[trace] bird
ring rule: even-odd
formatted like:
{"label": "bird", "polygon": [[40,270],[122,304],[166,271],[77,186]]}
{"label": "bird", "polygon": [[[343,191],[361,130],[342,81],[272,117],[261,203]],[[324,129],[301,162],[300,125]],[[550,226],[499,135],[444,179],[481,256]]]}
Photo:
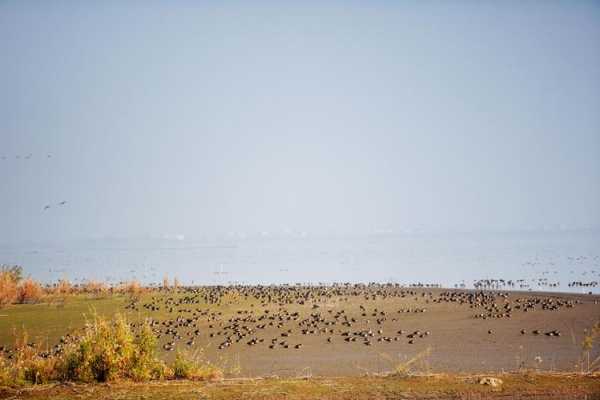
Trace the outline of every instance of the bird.
{"label": "bird", "polygon": [[52,207],[49,205],[47,205],[44,207],[44,211]]}
{"label": "bird", "polygon": [[59,203],[60,206],[64,205],[68,202],[67,201],[63,201]]}

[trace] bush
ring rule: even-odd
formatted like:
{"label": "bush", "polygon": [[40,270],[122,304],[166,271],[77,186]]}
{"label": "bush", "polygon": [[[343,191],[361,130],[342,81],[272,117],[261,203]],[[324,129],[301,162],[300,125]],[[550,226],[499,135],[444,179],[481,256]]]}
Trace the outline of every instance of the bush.
{"label": "bush", "polygon": [[73,289],[71,284],[68,280],[64,279],[62,279],[58,281],[58,282],[54,287],[54,294],[62,295],[66,295],[71,294]]}
{"label": "bush", "polygon": [[0,273],[4,273],[8,274],[15,283],[19,283],[21,281],[23,273],[23,268],[20,266],[15,265],[15,266],[2,265],[0,268]]}
{"label": "bush", "polygon": [[178,352],[172,366],[174,378],[179,379],[190,379],[193,373],[194,367],[194,363],[184,358],[181,353]]}
{"label": "bush", "polygon": [[43,294],[43,290],[39,283],[30,278],[28,278],[19,285],[17,291],[17,302],[22,304],[25,303],[33,303],[37,302],[42,298]]}
{"label": "bush", "polygon": [[6,306],[6,305],[14,303],[17,298],[17,283],[14,278],[12,274],[8,271],[2,270],[0,273],[0,307]]}
{"label": "bush", "polygon": [[143,323],[137,337],[123,316],[117,315],[113,321],[109,322],[102,318],[95,316],[93,322],[87,325],[76,343],[71,344],[64,353],[58,367],[60,371],[58,375],[60,380],[89,382],[94,381],[102,382],[120,379],[131,379],[137,381],[164,379],[171,376],[169,368],[160,360],[156,356],[156,338],[149,323]]}
{"label": "bush", "polygon": [[12,374],[13,370],[9,364],[5,359],[1,353],[0,356],[0,386],[8,386],[12,384],[14,382],[12,378]]}
{"label": "bush", "polygon": [[28,360],[23,363],[23,378],[27,381],[33,384],[42,384],[47,383],[57,378],[56,369],[56,359],[52,358],[44,358],[37,356]]}
{"label": "bush", "polygon": [[11,360],[7,360],[0,357],[0,385],[12,386],[22,384],[28,382],[34,384],[39,384],[48,382],[57,378],[55,365],[57,360],[53,358],[44,358],[39,355],[39,348],[28,343],[28,337],[27,332],[23,331],[20,335],[15,335],[14,353]]}
{"label": "bush", "polygon": [[154,379],[162,379],[167,376],[168,371],[165,364],[156,358],[155,352],[156,348],[157,340],[149,324],[145,323],[142,327],[134,342],[135,348],[133,354],[131,365],[130,376],[133,380],[144,381]]}
{"label": "bush", "polygon": [[178,352],[172,365],[173,377],[177,379],[204,380],[218,380],[222,379],[222,371],[219,369],[207,363],[200,363],[189,358],[184,357],[181,353]]}
{"label": "bush", "polygon": [[144,289],[138,281],[133,280],[133,281],[128,282],[124,283],[121,289],[122,292],[129,295],[133,298],[139,298],[139,297],[144,291]]}
{"label": "bush", "polygon": [[90,294],[97,297],[103,297],[107,295],[109,291],[108,287],[105,283],[96,281],[88,281],[82,285],[81,290],[83,293]]}

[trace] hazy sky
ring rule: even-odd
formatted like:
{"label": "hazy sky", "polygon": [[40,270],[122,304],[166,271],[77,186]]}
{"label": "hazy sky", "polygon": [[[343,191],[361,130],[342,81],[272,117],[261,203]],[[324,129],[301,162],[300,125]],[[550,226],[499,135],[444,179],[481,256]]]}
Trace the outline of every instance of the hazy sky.
{"label": "hazy sky", "polygon": [[267,2],[119,2],[1,1],[0,6],[0,158],[0,204],[0,241],[116,235],[209,234],[232,231],[368,232],[378,229],[481,229],[515,227],[596,226],[600,225],[600,2],[478,2]]}

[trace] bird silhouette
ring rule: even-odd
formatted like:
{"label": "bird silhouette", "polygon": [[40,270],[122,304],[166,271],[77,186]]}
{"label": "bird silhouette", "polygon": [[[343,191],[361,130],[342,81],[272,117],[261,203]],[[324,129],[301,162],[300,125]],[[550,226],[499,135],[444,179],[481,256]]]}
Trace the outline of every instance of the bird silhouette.
{"label": "bird silhouette", "polygon": [[46,205],[44,208],[44,211],[50,208],[51,206],[50,205]]}
{"label": "bird silhouette", "polygon": [[58,204],[61,205],[61,206],[66,204],[67,202],[68,201],[63,201]]}

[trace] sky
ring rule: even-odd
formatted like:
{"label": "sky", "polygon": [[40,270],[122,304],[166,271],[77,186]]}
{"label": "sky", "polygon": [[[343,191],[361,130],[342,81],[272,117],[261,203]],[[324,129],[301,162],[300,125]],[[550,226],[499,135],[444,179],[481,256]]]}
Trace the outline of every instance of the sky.
{"label": "sky", "polygon": [[263,2],[109,1],[93,2],[1,1],[0,14],[0,242],[116,236],[209,235],[236,232],[366,233],[379,231],[580,228],[600,226],[600,2],[566,1]]}

